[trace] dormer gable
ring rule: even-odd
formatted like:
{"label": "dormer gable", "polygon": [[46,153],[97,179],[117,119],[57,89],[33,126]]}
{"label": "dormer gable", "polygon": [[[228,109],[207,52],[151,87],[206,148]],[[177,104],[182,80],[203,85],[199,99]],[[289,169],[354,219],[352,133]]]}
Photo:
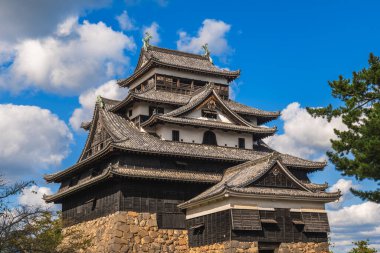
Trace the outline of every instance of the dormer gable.
{"label": "dormer gable", "polygon": [[242,126],[251,126],[251,124],[245,120],[236,113],[229,109],[227,105],[224,102],[219,96],[215,90],[215,86],[211,83],[209,83],[201,90],[197,94],[193,96],[187,104],[171,112],[166,114],[166,116],[176,117],[180,117],[199,118],[206,120],[210,119],[217,120]]}
{"label": "dormer gable", "polygon": [[248,187],[267,187],[286,188],[303,190],[307,190],[305,186],[293,175],[291,173],[289,170],[285,169],[284,165],[277,161],[265,174],[247,186]]}

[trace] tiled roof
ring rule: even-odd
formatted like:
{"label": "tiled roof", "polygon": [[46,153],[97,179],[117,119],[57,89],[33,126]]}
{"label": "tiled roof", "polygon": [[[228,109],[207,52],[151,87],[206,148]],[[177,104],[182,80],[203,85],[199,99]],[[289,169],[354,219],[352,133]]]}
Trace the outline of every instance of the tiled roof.
{"label": "tiled roof", "polygon": [[214,64],[209,61],[208,57],[201,55],[193,54],[169,49],[161,48],[153,46],[150,46],[146,54],[149,60],[152,56],[156,60],[162,63],[173,65],[190,69],[194,69],[198,70],[211,72],[238,76],[240,72],[238,71],[231,71],[218,68]]}
{"label": "tiled roof", "polygon": [[[196,203],[228,192],[253,194],[283,196],[292,197],[297,196],[297,197],[324,198],[331,200],[332,199],[336,199],[340,197],[340,192],[328,193],[320,190],[326,185],[309,184],[298,180],[286,167],[283,163],[282,160],[281,154],[277,153],[273,153],[249,162],[244,163],[227,169],[222,180],[218,183],[199,195],[188,201],[180,205],[181,208],[186,208]],[[300,186],[300,189],[289,189],[265,187],[258,187],[250,186],[252,183],[259,179],[273,167],[277,162],[284,171],[294,182]]]}
{"label": "tiled roof", "polygon": [[243,132],[261,134],[263,138],[271,135],[276,132],[276,127],[268,128],[270,127],[249,126],[245,126],[237,125],[230,123],[220,122],[222,121],[206,120],[183,117],[174,117],[162,115],[155,115],[141,125],[144,126],[149,126],[157,122],[162,122],[178,124],[182,124],[200,127],[214,128],[219,129],[224,129]]}
{"label": "tiled roof", "polygon": [[[140,54],[139,61],[138,65],[133,74],[129,77],[123,80],[118,81],[119,85],[124,87],[129,86],[129,84],[139,76],[144,73],[149,69],[154,66],[159,66],[164,67],[181,69],[183,71],[198,72],[212,75],[221,76],[226,78],[230,81],[236,78],[240,75],[240,70],[235,71],[231,71],[218,68],[210,62],[208,58],[201,55],[192,54],[175,50],[166,49],[153,46],[150,46],[147,51],[142,49]],[[141,64],[144,58],[144,64]]]}
{"label": "tiled roof", "polygon": [[[188,104],[192,97],[198,94],[198,90],[194,95],[188,95],[170,92],[159,90],[151,89],[142,93],[138,93],[130,92],[127,97],[116,105],[111,111],[117,111],[125,106],[134,99],[142,100],[143,101],[156,102],[181,106]],[[262,110],[252,107],[241,104],[232,100],[222,100],[228,108],[236,113],[244,115],[250,115],[255,116],[259,118],[259,123],[264,123],[271,120],[275,119],[281,114],[278,112],[266,111]],[[208,92],[201,88],[203,92]]]}
{"label": "tiled roof", "polygon": [[[50,175],[46,175],[45,179],[49,181],[55,181],[65,175],[74,172],[82,166],[91,162],[110,153],[112,149],[120,149],[128,151],[144,153],[157,154],[205,159],[223,160],[241,162],[254,160],[273,152],[273,150],[264,146],[256,146],[252,149],[245,149],[189,143],[166,141],[160,139],[147,133],[141,131],[129,120],[117,114],[110,111],[116,102],[103,99],[104,107],[97,106],[95,111],[99,116],[94,117],[95,119],[101,117],[105,128],[111,134],[112,140],[103,150],[96,154],[82,160],[68,169]],[[282,160],[285,165],[305,169],[313,170],[322,168],[327,164],[324,162],[317,162],[311,161],[285,154],[281,154]]]}
{"label": "tiled roof", "polygon": [[172,169],[168,169],[154,168],[121,166],[117,164],[115,165],[111,165],[100,174],[94,177],[88,177],[79,181],[77,185],[60,189],[58,193],[44,197],[45,200],[49,202],[56,201],[81,189],[88,187],[106,179],[113,175],[125,177],[150,179],[159,180],[177,181],[186,182],[208,183],[212,183],[214,184],[220,181],[223,177],[222,173],[215,173],[199,171],[193,171],[178,169],[176,170]]}
{"label": "tiled roof", "polygon": [[280,114],[280,112],[278,112],[266,111],[255,108],[236,102],[232,100],[228,100],[225,102],[230,109],[238,113],[245,114],[254,115],[252,116],[271,117],[275,117],[277,118]]}

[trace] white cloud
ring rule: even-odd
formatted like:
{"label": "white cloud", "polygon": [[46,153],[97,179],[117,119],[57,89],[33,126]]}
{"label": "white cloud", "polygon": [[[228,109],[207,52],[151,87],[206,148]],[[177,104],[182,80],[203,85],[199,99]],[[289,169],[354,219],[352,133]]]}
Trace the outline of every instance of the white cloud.
{"label": "white cloud", "polygon": [[116,32],[102,22],[94,24],[84,21],[81,25],[71,17],[57,27],[56,36],[50,36],[43,39],[30,39],[22,41],[14,47],[14,58],[12,63],[8,68],[4,70],[0,82],[0,87],[16,92],[30,87],[61,94],[78,94],[90,87],[97,86],[119,74],[121,74],[129,64],[129,59],[123,55],[125,50],[133,51],[136,46],[133,39],[120,32]]}
{"label": "white cloud", "polygon": [[103,7],[112,2],[108,0],[70,0],[62,1],[40,0],[27,1],[19,0],[14,0],[10,1],[0,1],[0,40],[13,43],[20,39],[41,37],[52,33],[55,29],[57,24],[64,21],[69,16],[76,16],[87,10],[97,8]]}
{"label": "white cloud", "polygon": [[301,108],[299,103],[293,102],[284,109],[281,114],[281,118],[284,122],[284,134],[275,135],[267,139],[267,144],[278,151],[306,158],[319,158],[323,157],[325,152],[331,147],[330,139],[336,138],[334,131],[334,129],[345,129],[345,126],[338,117],[329,122],[325,119],[319,118],[314,118],[307,112],[305,108]]}
{"label": "white cloud", "polygon": [[0,167],[5,176],[10,177],[31,176],[42,169],[46,169],[50,166],[58,166],[69,153],[69,146],[73,137],[66,124],[55,115],[48,110],[35,106],[25,106],[9,104],[0,104],[0,133],[0,144]]}
{"label": "white cloud", "polygon": [[362,202],[364,203],[344,207],[338,210],[329,211],[328,214],[331,227],[331,240],[335,246],[332,250],[335,252],[346,252],[353,247],[352,242],[369,239],[371,246],[380,250],[380,205],[372,202]]}
{"label": "white cloud", "polygon": [[135,25],[134,24],[134,20],[131,18],[129,16],[127,12],[128,11],[123,11],[123,13],[116,17],[116,19],[118,22],[121,29],[127,31],[136,29]]}
{"label": "white cloud", "polygon": [[67,18],[64,22],[63,22],[58,25],[56,33],[59,36],[67,36],[71,34],[78,25],[78,17],[75,16]]}
{"label": "white cloud", "polygon": [[343,207],[343,208],[338,210],[329,212],[329,217],[331,225],[337,228],[358,226],[365,225],[370,225],[372,226],[380,223],[380,205],[372,202],[364,202],[360,204]]}
{"label": "white cloud", "polygon": [[119,88],[119,87],[115,80],[112,80],[102,85],[97,88],[92,88],[82,93],[79,97],[79,103],[82,104],[80,108],[75,109],[70,119],[70,123],[74,130],[80,130],[80,126],[83,121],[91,120],[92,115],[97,96],[100,95],[106,98],[118,100],[125,98],[128,92],[128,88]]}
{"label": "white cloud", "polygon": [[336,183],[329,188],[329,191],[332,192],[340,191],[342,195],[338,201],[336,202],[329,203],[328,206],[330,208],[337,209],[342,207],[343,203],[347,200],[351,199],[354,197],[350,190],[351,188],[355,189],[359,189],[359,185],[355,185],[352,180],[340,179],[336,182]]}
{"label": "white cloud", "polygon": [[230,84],[229,91],[229,98],[233,100],[235,100],[236,97],[240,91],[240,88],[242,84],[242,82],[238,81],[234,81]]}
{"label": "white cloud", "polygon": [[47,187],[41,187],[34,185],[31,186],[23,190],[21,194],[18,199],[19,203],[20,204],[26,206],[32,207],[49,208],[53,207],[53,204],[48,204],[43,200],[43,196],[46,195],[50,195],[53,193],[51,189]]}
{"label": "white cloud", "polygon": [[202,45],[208,43],[209,49],[212,55],[220,56],[225,54],[231,51],[231,49],[227,42],[226,35],[231,29],[231,25],[228,24],[220,20],[209,19],[205,19],[202,26],[200,27],[196,36],[192,37],[187,32],[183,31],[179,32],[180,39],[177,42],[177,48],[180,50],[194,53],[198,53],[203,52]]}
{"label": "white cloud", "polygon": [[155,22],[153,22],[150,26],[146,27],[143,28],[144,37],[146,32],[148,32],[151,36],[152,34],[152,38],[150,42],[153,44],[156,44],[160,42],[160,36],[158,32],[159,28],[159,25]]}

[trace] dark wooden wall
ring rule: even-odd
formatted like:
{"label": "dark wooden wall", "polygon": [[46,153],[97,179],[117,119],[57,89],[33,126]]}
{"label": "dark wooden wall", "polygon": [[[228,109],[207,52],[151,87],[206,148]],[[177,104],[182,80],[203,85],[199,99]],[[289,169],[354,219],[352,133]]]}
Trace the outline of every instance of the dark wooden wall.
{"label": "dark wooden wall", "polygon": [[129,211],[157,213],[158,222],[159,228],[172,228],[185,229],[185,213],[178,208],[177,205],[199,194],[211,186],[210,184],[204,184],[149,180],[129,179],[117,177],[87,189],[67,198],[62,201],[62,209],[64,225],[67,226],[104,216],[119,211]]}
{"label": "dark wooden wall", "polygon": [[120,206],[120,211],[129,211],[157,213],[158,222],[159,228],[185,229],[185,213],[176,206],[179,204],[190,199],[204,191],[212,185],[208,184],[202,184],[164,181],[144,180],[123,180],[121,185],[122,192]]}
{"label": "dark wooden wall", "polygon": [[194,218],[186,221],[186,227],[188,228],[189,246],[194,247],[213,244],[231,240],[230,239],[231,233],[231,219],[230,210],[225,210],[227,211],[223,211],[207,215]]}
{"label": "dark wooden wall", "polygon": [[64,226],[68,226],[100,217],[113,213],[119,210],[119,205],[120,193],[119,186],[112,181],[97,185],[97,187],[91,187],[84,191],[78,193],[67,198],[62,201],[62,215]]}
{"label": "dark wooden wall", "polygon": [[[277,209],[274,211],[260,211],[260,219],[266,219],[275,220],[278,224],[262,223],[262,230],[234,230],[232,227],[231,210],[228,210],[199,217],[192,219],[186,221],[186,225],[189,230],[189,245],[193,247],[211,244],[214,243],[232,240],[252,242],[255,241],[266,243],[295,242],[327,242],[327,232],[317,232],[309,233],[303,231],[303,226],[293,224],[292,219],[301,219],[301,213],[294,213],[287,209]],[[204,227],[198,227],[201,223]]]}

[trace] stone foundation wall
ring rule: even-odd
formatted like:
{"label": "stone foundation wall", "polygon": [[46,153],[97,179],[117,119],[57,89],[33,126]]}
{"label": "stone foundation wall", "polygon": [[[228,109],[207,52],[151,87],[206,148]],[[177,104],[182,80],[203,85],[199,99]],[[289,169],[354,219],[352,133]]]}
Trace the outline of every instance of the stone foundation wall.
{"label": "stone foundation wall", "polygon": [[[129,212],[118,212],[114,214],[78,224],[70,227],[65,230],[73,229],[83,231],[84,238],[91,240],[93,245],[84,252],[92,253],[113,253],[144,252],[156,253],[165,252],[174,252],[183,253],[188,252],[188,239],[186,230],[158,229],[157,224],[156,214]],[[70,238],[66,237],[63,244],[70,243]]]}
{"label": "stone foundation wall", "polygon": [[[92,253],[117,253],[140,252],[158,253],[162,252],[189,253],[258,253],[258,242],[243,242],[233,241],[198,247],[188,248],[188,238],[186,230],[158,229],[156,214],[145,213],[129,212],[119,212],[93,220],[85,222],[66,228],[64,233],[71,230],[82,231],[83,235],[83,239],[88,239],[92,241],[92,245],[83,252]],[[279,248],[277,253],[328,253],[328,243],[282,243]],[[64,239],[63,244],[69,243],[75,239],[68,236]]]}
{"label": "stone foundation wall", "polygon": [[191,248],[189,249],[189,253],[205,253],[203,252],[212,253],[258,253],[258,246],[257,242],[251,242],[253,243],[245,242],[232,241],[230,242],[218,243],[216,244],[198,247]]}
{"label": "stone foundation wall", "polygon": [[282,243],[279,248],[278,253],[329,253],[329,245],[327,242],[319,243],[313,243],[311,242],[307,243],[303,243],[299,242],[301,243]]}

